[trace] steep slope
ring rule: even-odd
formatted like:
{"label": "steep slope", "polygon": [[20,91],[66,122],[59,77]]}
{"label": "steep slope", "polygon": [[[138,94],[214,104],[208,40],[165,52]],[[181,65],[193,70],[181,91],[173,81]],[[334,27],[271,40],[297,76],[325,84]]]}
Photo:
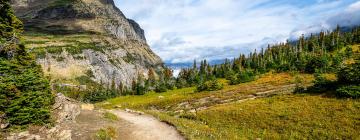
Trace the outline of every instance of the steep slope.
{"label": "steep slope", "polygon": [[45,72],[51,76],[53,80],[70,82],[74,84],[84,84],[84,81],[74,80],[85,76],[96,82],[110,85],[114,81],[116,85],[123,84],[130,86],[131,82],[139,76],[147,77],[147,72],[150,68],[161,69],[162,65],[162,60],[155,54],[151,50],[146,41],[143,29],[134,21],[126,18],[122,12],[117,8],[112,0],[18,0],[14,0],[12,3],[17,15],[24,21],[27,35],[26,39],[26,43],[30,51],[36,54],[38,63],[42,65]]}

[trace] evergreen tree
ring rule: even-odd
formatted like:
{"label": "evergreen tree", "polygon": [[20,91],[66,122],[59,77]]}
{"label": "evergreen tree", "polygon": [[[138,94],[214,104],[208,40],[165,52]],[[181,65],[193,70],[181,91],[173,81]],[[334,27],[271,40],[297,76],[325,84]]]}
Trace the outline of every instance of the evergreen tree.
{"label": "evergreen tree", "polygon": [[25,125],[34,124],[41,125],[50,122],[50,110],[54,100],[49,84],[48,80],[44,78],[41,67],[37,65],[33,57],[27,54],[25,50],[25,46],[20,44],[20,36],[23,28],[20,20],[16,18],[8,0],[0,0],[0,114],[5,114],[6,121],[7,121],[12,125]]}

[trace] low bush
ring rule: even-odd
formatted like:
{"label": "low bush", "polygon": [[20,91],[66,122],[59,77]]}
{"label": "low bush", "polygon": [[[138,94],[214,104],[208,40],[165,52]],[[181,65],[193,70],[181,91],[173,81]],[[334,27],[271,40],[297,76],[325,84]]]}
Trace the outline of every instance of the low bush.
{"label": "low bush", "polygon": [[338,82],[336,81],[332,81],[327,79],[323,74],[318,71],[314,74],[315,79],[314,81],[314,85],[312,86],[307,89],[309,92],[320,93],[328,91],[332,91],[336,90],[336,89],[338,86]]}
{"label": "low bush", "polygon": [[242,83],[250,82],[255,80],[255,78],[256,74],[254,72],[250,71],[245,71],[238,73],[235,77],[235,75],[229,77],[228,80],[230,81],[230,85],[234,85]]}
{"label": "low bush", "polygon": [[109,112],[105,112],[103,115],[105,116],[102,116],[106,119],[113,121],[117,121],[120,119],[114,114]]}
{"label": "low bush", "polygon": [[206,91],[215,91],[223,89],[223,84],[220,83],[216,80],[210,80],[198,85],[196,89],[197,92]]}
{"label": "low bush", "polygon": [[360,86],[345,86],[338,88],[336,91],[336,95],[339,97],[354,98],[360,98]]}
{"label": "low bush", "polygon": [[356,63],[348,65],[347,65],[344,67],[340,68],[340,69],[337,74],[338,81],[342,84],[360,84],[360,63],[358,62],[356,62]]}
{"label": "low bush", "polygon": [[158,93],[162,93],[167,91],[168,90],[166,84],[164,83],[160,83],[155,86],[155,90],[154,91]]}
{"label": "low bush", "polygon": [[108,127],[105,129],[101,129],[96,132],[95,139],[98,140],[109,140],[116,139],[117,137],[116,129],[113,127]]}

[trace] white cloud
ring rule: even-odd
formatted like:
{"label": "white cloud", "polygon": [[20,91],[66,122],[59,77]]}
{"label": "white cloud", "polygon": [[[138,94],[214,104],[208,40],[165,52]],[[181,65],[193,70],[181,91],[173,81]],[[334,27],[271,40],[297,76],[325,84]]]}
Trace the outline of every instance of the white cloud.
{"label": "white cloud", "polygon": [[145,30],[148,42],[154,51],[167,62],[190,62],[195,59],[219,59],[238,56],[240,52],[244,53],[260,47],[268,43],[286,40],[291,32],[293,36],[298,36],[305,32],[304,27],[308,27],[315,23],[323,26],[313,26],[306,31],[316,31],[328,25],[326,20],[333,15],[342,11],[347,7],[347,11],[353,11],[360,8],[358,2],[349,6],[353,0],[311,0],[303,6],[298,6],[292,2],[284,0],[215,0],[116,0],[118,6],[128,17],[136,20]]}
{"label": "white cloud", "polygon": [[337,25],[344,26],[355,26],[360,25],[360,0],[359,2],[355,2],[346,7],[345,7],[334,12],[330,15],[318,18],[322,20],[314,20],[318,22],[313,22],[311,26],[305,26],[298,29],[293,30],[293,31],[290,36],[290,38],[295,39],[299,36],[303,34],[308,35],[311,33],[316,33],[323,30],[330,30],[334,29]]}
{"label": "white cloud", "polygon": [[348,12],[355,12],[360,10],[360,1],[356,2],[350,5],[347,9]]}

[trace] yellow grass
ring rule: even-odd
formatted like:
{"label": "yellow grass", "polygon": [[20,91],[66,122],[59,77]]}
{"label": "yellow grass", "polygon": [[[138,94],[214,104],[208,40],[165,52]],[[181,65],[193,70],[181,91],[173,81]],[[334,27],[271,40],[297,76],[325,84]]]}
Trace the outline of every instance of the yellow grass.
{"label": "yellow grass", "polygon": [[[227,99],[231,99],[259,92],[271,90],[286,85],[293,84],[297,76],[304,80],[304,84],[310,84],[313,80],[313,76],[304,74],[274,73],[268,73],[260,77],[255,81],[238,85],[228,85],[224,79],[220,79],[221,82],[225,83],[225,87],[222,91],[194,93],[194,88],[179,89],[160,94],[156,93],[149,93],[143,96],[128,96],[112,99],[96,105],[100,107],[107,108],[119,107],[140,110],[153,115],[164,121],[174,124],[178,130],[182,133],[189,139],[254,139],[258,138],[265,139],[359,139],[360,133],[356,130],[360,130],[360,104],[359,100],[352,100],[331,98],[320,95],[310,95],[306,94],[296,95],[283,95],[246,101],[240,103],[236,102],[232,102],[224,104],[219,102]],[[197,108],[204,99],[218,99],[213,101],[211,100],[205,103],[207,108],[194,112],[184,109],[180,114],[178,108],[179,104],[186,103],[192,108]],[[324,75],[329,79],[337,78],[332,74]]]}

